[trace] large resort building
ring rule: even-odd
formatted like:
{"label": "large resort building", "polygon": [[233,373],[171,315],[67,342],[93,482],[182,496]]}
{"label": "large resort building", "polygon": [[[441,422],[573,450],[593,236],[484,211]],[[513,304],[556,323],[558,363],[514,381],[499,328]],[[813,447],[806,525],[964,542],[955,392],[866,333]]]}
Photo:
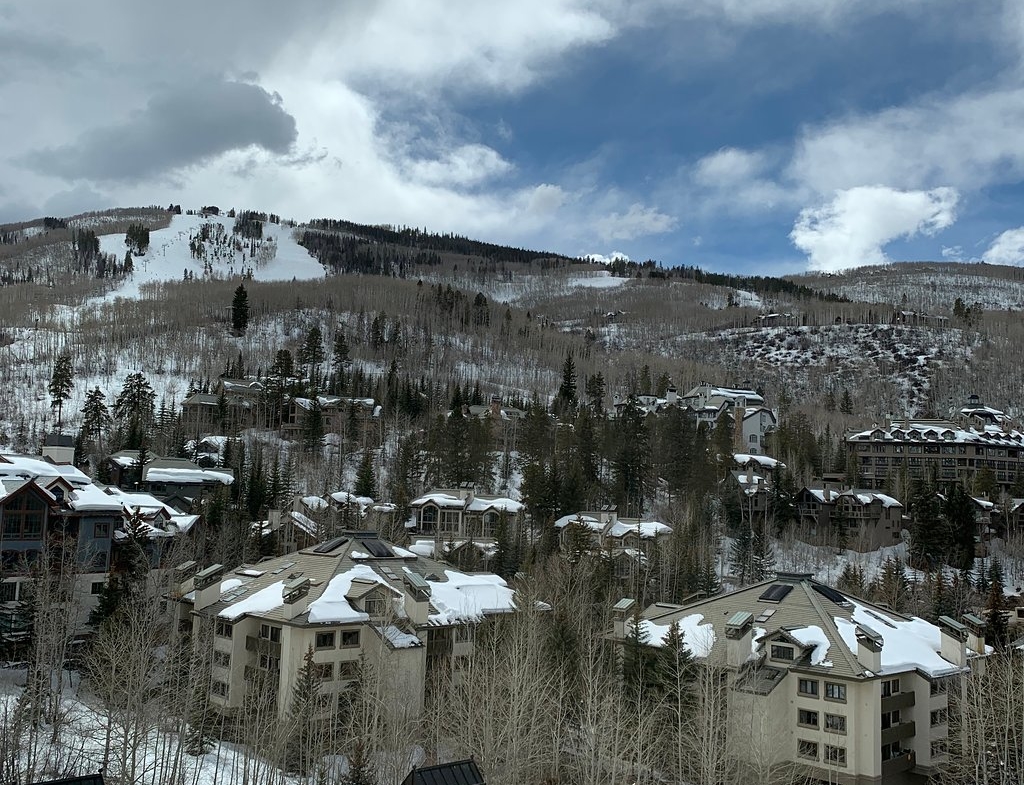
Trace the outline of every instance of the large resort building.
{"label": "large resort building", "polygon": [[813,779],[847,785],[906,782],[908,776],[936,774],[946,756],[948,691],[985,662],[984,621],[968,613],[962,622],[943,616],[939,627],[919,618],[910,618],[836,591],[804,574],[780,574],[777,578],[685,606],[658,603],[639,613],[633,600],[622,600],[616,607],[613,638],[624,644],[639,624],[646,645],[663,646],[673,624],[682,631],[684,644],[702,667],[716,669],[724,678],[729,734],[737,742],[733,754],[750,757],[752,763],[789,766]]}
{"label": "large resort building", "polygon": [[176,575],[179,628],[191,632],[197,647],[212,647],[211,701],[227,713],[236,711],[256,684],[268,686],[267,697],[283,715],[290,706],[292,691],[307,653],[311,649],[327,712],[339,706],[338,697],[359,679],[359,662],[384,663],[407,694],[411,712],[419,712],[429,678],[440,668],[458,668],[462,659],[472,653],[475,625],[488,618],[514,610],[514,593],[497,574],[462,572],[379,539],[375,532],[348,532],[330,541],[287,555],[228,571],[218,564],[199,571],[193,562],[180,566]]}

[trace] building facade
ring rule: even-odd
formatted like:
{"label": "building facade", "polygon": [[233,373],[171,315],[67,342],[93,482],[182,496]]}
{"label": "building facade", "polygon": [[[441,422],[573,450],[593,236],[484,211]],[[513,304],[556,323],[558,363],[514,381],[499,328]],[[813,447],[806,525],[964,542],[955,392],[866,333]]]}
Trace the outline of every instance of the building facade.
{"label": "building facade", "polygon": [[[985,663],[984,620],[968,614],[962,623],[944,616],[939,627],[918,618],[909,618],[836,591],[803,574],[780,574],[778,578],[684,606],[656,603],[639,614],[632,599],[616,604],[613,638],[622,643],[632,636],[634,625],[641,625],[648,645],[662,646],[671,626],[676,625],[699,666],[721,673],[730,731],[739,742],[731,754],[751,756],[759,762],[791,767],[811,778],[846,785],[902,782],[907,774],[927,776],[936,772],[945,758],[949,708],[948,694]],[[758,723],[769,730],[763,738],[750,733]]]}

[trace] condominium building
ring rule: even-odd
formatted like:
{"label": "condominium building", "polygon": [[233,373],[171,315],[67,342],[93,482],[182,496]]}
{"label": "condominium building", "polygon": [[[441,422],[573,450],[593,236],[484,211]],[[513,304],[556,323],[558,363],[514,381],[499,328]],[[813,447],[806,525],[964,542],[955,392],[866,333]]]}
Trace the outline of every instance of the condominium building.
{"label": "condominium building", "polygon": [[360,662],[385,663],[407,695],[413,712],[422,706],[426,682],[436,669],[455,667],[472,652],[476,623],[514,609],[514,593],[497,574],[462,572],[379,539],[375,532],[348,532],[332,540],[301,551],[230,570],[216,564],[200,571],[194,562],[179,566],[176,577],[179,628],[191,631],[197,646],[212,646],[211,702],[229,713],[239,709],[254,684],[270,684],[270,699],[284,715],[307,652],[311,650],[325,706],[329,710],[338,705],[338,696],[356,683]]}
{"label": "condominium building", "polygon": [[1024,470],[1024,433],[1009,427],[1008,423],[963,425],[947,420],[901,420],[890,420],[887,425],[846,434],[846,446],[854,461],[862,487],[879,489],[901,478],[967,483],[981,470],[990,470],[997,484],[1007,491],[1016,482],[1019,472]]}
{"label": "condominium building", "polygon": [[918,618],[910,618],[839,592],[812,579],[809,574],[780,574],[777,578],[685,606],[656,604],[638,614],[633,600],[622,600],[615,608],[614,638],[622,643],[632,636],[634,625],[640,625],[647,645],[662,646],[673,624],[683,633],[683,641],[701,666],[718,669],[724,678],[730,735],[737,740],[734,752],[760,764],[791,766],[811,778],[846,785],[899,782],[908,773],[927,776],[939,770],[945,757],[949,706],[946,694],[985,661],[984,622],[976,616],[965,615],[963,623],[944,616],[938,626]]}

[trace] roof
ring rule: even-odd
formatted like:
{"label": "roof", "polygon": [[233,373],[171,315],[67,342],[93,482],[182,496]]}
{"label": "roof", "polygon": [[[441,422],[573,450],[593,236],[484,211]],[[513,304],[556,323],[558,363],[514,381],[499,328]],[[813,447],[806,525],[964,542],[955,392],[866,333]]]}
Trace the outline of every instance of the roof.
{"label": "roof", "polygon": [[0,479],[9,478],[34,479],[62,477],[72,486],[83,486],[91,483],[90,478],[78,469],[68,464],[54,464],[38,456],[29,456],[10,454],[2,454],[0,458]]}
{"label": "roof", "polygon": [[34,783],[30,783],[30,785],[104,785],[103,775],[100,773],[82,776],[44,781],[38,781]]}
{"label": "roof", "polygon": [[895,420],[884,426],[877,426],[863,431],[848,433],[847,441],[875,441],[901,443],[912,442],[928,442],[970,444],[993,446],[1024,446],[1024,433],[1015,429],[1007,429],[994,425],[986,425],[982,428],[962,428],[949,420],[920,420]]}
{"label": "roof", "polygon": [[460,761],[413,769],[401,785],[486,785],[483,775],[473,759]]}
{"label": "roof", "polygon": [[253,565],[243,565],[221,583],[221,598],[202,612],[233,619],[246,615],[283,622],[283,587],[286,580],[301,576],[310,578],[307,610],[292,620],[299,624],[345,624],[367,622],[369,616],[351,603],[353,583],[360,587],[377,582],[396,593],[394,608],[397,619],[406,619],[406,574],[414,574],[423,578],[430,591],[429,625],[446,625],[478,620],[483,616],[515,610],[514,593],[500,577],[491,573],[463,573],[439,562],[379,540],[373,532],[348,532],[332,541]]}
{"label": "roof", "polygon": [[[812,579],[810,575],[780,574],[777,578],[685,606],[662,604],[652,605],[642,613],[642,623],[652,645],[661,645],[672,624],[681,623],[684,629],[684,639],[696,657],[708,657],[724,645],[727,623],[740,612],[751,612],[756,633],[752,643],[751,658],[764,658],[764,641],[781,632],[806,648],[796,659],[796,668],[851,678],[861,678],[919,670],[932,677],[959,672],[959,667],[941,656],[941,633],[939,627],[918,617],[909,617],[842,593]],[[882,639],[881,668],[877,674],[867,672],[857,659],[856,631],[865,627],[873,629]]]}

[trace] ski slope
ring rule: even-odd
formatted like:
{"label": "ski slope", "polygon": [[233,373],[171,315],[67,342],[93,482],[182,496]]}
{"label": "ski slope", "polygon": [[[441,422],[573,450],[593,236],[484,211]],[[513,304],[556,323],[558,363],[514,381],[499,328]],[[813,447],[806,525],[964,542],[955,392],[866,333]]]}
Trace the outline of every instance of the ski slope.
{"label": "ski slope", "polygon": [[[253,279],[262,281],[305,280],[321,278],[326,274],[322,265],[294,240],[291,227],[264,222],[260,252],[255,259],[249,256],[248,242],[243,240],[244,250],[238,251],[221,246],[215,249],[208,242],[206,259],[196,257],[190,248],[190,241],[197,236],[204,224],[210,224],[210,230],[216,232],[216,226],[222,227],[225,237],[231,238],[234,219],[224,216],[183,215],[174,215],[168,228],[151,231],[149,249],[144,256],[133,258],[134,271],[130,277],[101,299],[108,300],[119,298],[136,299],[141,296],[141,287],[146,284],[165,281],[182,280],[187,270],[195,279],[229,279],[251,270]],[[101,252],[114,254],[121,260],[125,255],[124,234],[100,235]]]}

